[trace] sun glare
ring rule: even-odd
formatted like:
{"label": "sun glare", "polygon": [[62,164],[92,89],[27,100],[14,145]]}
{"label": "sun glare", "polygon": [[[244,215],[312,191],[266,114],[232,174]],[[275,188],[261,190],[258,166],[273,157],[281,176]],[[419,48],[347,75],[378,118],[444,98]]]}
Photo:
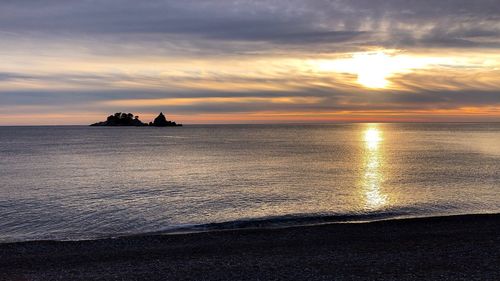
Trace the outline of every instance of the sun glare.
{"label": "sun glare", "polygon": [[377,148],[378,145],[381,140],[381,138],[379,130],[376,128],[369,128],[369,129],[365,131],[365,133],[364,138],[368,148],[371,149],[373,149]]}
{"label": "sun glare", "polygon": [[378,209],[389,203],[389,198],[383,191],[382,187],[383,179],[382,166],[384,161],[383,152],[379,149],[379,145],[383,140],[381,136],[382,132],[378,129],[376,124],[370,124],[368,128],[364,132],[364,140],[366,149],[364,155],[364,175],[362,183],[364,196],[365,197],[366,205],[369,209]]}
{"label": "sun glare", "polygon": [[359,54],[354,56],[354,61],[356,65],[358,80],[357,78],[358,83],[366,87],[371,88],[384,88],[388,86],[389,82],[386,78],[391,74],[390,57],[381,51],[376,53],[368,54]]}
{"label": "sun glare", "polygon": [[354,53],[348,58],[313,60],[309,61],[309,66],[316,71],[326,73],[345,73],[354,75],[358,78],[354,81],[363,87],[371,89],[382,89],[397,86],[397,83],[392,84],[390,78],[398,74],[409,73],[417,69],[422,69],[434,65],[438,65],[442,64],[451,65],[456,64],[452,59],[444,57],[439,57],[421,56],[405,54],[398,50],[383,50],[378,51]]}

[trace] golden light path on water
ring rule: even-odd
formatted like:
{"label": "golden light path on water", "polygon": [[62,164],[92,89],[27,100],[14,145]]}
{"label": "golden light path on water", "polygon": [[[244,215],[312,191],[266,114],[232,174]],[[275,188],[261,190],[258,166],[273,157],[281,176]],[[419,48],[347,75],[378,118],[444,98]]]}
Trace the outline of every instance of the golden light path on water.
{"label": "golden light path on water", "polygon": [[365,207],[370,210],[377,210],[388,204],[389,199],[388,196],[381,191],[381,187],[383,180],[383,175],[381,169],[384,160],[383,153],[380,147],[383,141],[382,133],[377,124],[369,124],[363,134],[364,146],[364,163],[363,167],[364,171],[362,181],[362,192],[365,198]]}

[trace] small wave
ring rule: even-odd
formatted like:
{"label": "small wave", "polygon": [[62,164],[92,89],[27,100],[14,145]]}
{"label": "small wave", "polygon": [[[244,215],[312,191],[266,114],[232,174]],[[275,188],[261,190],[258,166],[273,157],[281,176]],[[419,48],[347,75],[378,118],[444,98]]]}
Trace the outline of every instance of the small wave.
{"label": "small wave", "polygon": [[452,205],[418,204],[420,205],[394,207],[377,211],[367,212],[339,213],[307,213],[289,214],[277,216],[269,216],[253,218],[243,218],[235,220],[197,224],[192,223],[169,225],[151,230],[136,232],[132,230],[123,232],[105,233],[99,231],[88,233],[73,233],[53,232],[41,236],[33,237],[29,236],[7,237],[0,236],[0,243],[43,240],[60,241],[70,241],[93,240],[136,236],[182,234],[218,231],[249,229],[271,229],[328,224],[335,223],[358,223],[397,219],[430,217],[437,216],[448,215],[471,214],[476,212],[470,212],[464,211]]}
{"label": "small wave", "polygon": [[460,212],[458,206],[448,205],[443,205],[437,206],[433,204],[424,204],[400,207],[395,207],[378,211],[362,213],[347,213],[341,214],[337,213],[295,214],[291,214],[279,216],[271,216],[256,218],[238,219],[238,220],[200,224],[192,224],[177,226],[170,226],[162,230],[148,233],[149,234],[174,234],[216,231],[246,229],[271,228],[282,228],[298,226],[317,225],[335,223],[355,223],[379,221],[384,220],[410,218],[426,217],[456,214],[464,214],[470,212]]}
{"label": "small wave", "polygon": [[279,216],[273,216],[258,218],[253,218],[230,221],[201,224],[197,224],[178,226],[171,226],[162,230],[153,232],[148,234],[176,234],[227,230],[272,228],[282,228],[298,226],[315,225],[334,223],[348,223],[367,222],[399,218],[411,217],[410,213],[402,212],[375,212],[377,213],[353,214],[298,214]]}

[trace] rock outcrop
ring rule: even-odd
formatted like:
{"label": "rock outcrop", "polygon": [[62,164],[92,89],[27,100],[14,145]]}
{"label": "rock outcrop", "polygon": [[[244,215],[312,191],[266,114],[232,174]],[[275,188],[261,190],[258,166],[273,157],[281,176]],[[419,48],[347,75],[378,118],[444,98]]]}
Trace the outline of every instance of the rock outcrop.
{"label": "rock outcrop", "polygon": [[175,126],[179,126],[176,122],[170,121],[168,121],[163,113],[161,112],[154,120],[152,124],[150,124],[150,125],[158,127]]}

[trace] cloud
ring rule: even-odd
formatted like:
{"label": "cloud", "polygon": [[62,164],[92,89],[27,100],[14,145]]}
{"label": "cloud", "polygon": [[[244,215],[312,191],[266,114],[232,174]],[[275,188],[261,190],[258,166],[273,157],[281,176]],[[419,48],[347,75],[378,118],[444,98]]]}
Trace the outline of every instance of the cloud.
{"label": "cloud", "polygon": [[[368,45],[394,46],[411,47],[429,44],[446,47],[465,47],[498,46],[500,9],[497,1],[491,0],[467,1],[460,0],[444,1],[405,1],[401,0],[381,1],[340,1],[287,1],[283,0],[253,1],[228,1],[224,0],[200,1],[161,1],[157,0],[142,2],[128,0],[120,1],[53,1],[3,1],[0,5],[0,30],[12,33],[40,33],[49,36],[63,36],[79,38],[83,35],[90,38],[107,37],[124,44],[137,44],[136,39],[143,35],[150,35],[149,39],[157,42],[189,40],[193,44],[198,39],[221,41],[267,42],[275,45],[302,44],[347,44],[362,47]],[[271,48],[264,43],[260,48]]]}
{"label": "cloud", "polygon": [[[500,107],[498,73],[500,66],[500,7],[497,0],[451,0],[445,1],[423,0],[257,0],[251,1],[229,0],[154,0],[148,1],[116,0],[102,1],[25,0],[21,1],[0,1],[0,108],[5,112],[36,112],[40,114],[80,112],[108,113],[114,111],[134,110],[157,111],[163,108],[180,115],[241,113],[246,114],[297,114],[316,112],[320,114],[375,112],[433,110],[459,110],[468,106],[480,108]],[[432,57],[443,58],[443,62],[418,64],[390,74],[386,79],[392,83],[389,89],[372,90],[359,86],[356,71],[322,71],[310,61],[332,61],[345,59],[350,68],[360,69],[367,65],[350,60],[356,53],[387,49],[392,56],[403,53],[417,61]]]}

